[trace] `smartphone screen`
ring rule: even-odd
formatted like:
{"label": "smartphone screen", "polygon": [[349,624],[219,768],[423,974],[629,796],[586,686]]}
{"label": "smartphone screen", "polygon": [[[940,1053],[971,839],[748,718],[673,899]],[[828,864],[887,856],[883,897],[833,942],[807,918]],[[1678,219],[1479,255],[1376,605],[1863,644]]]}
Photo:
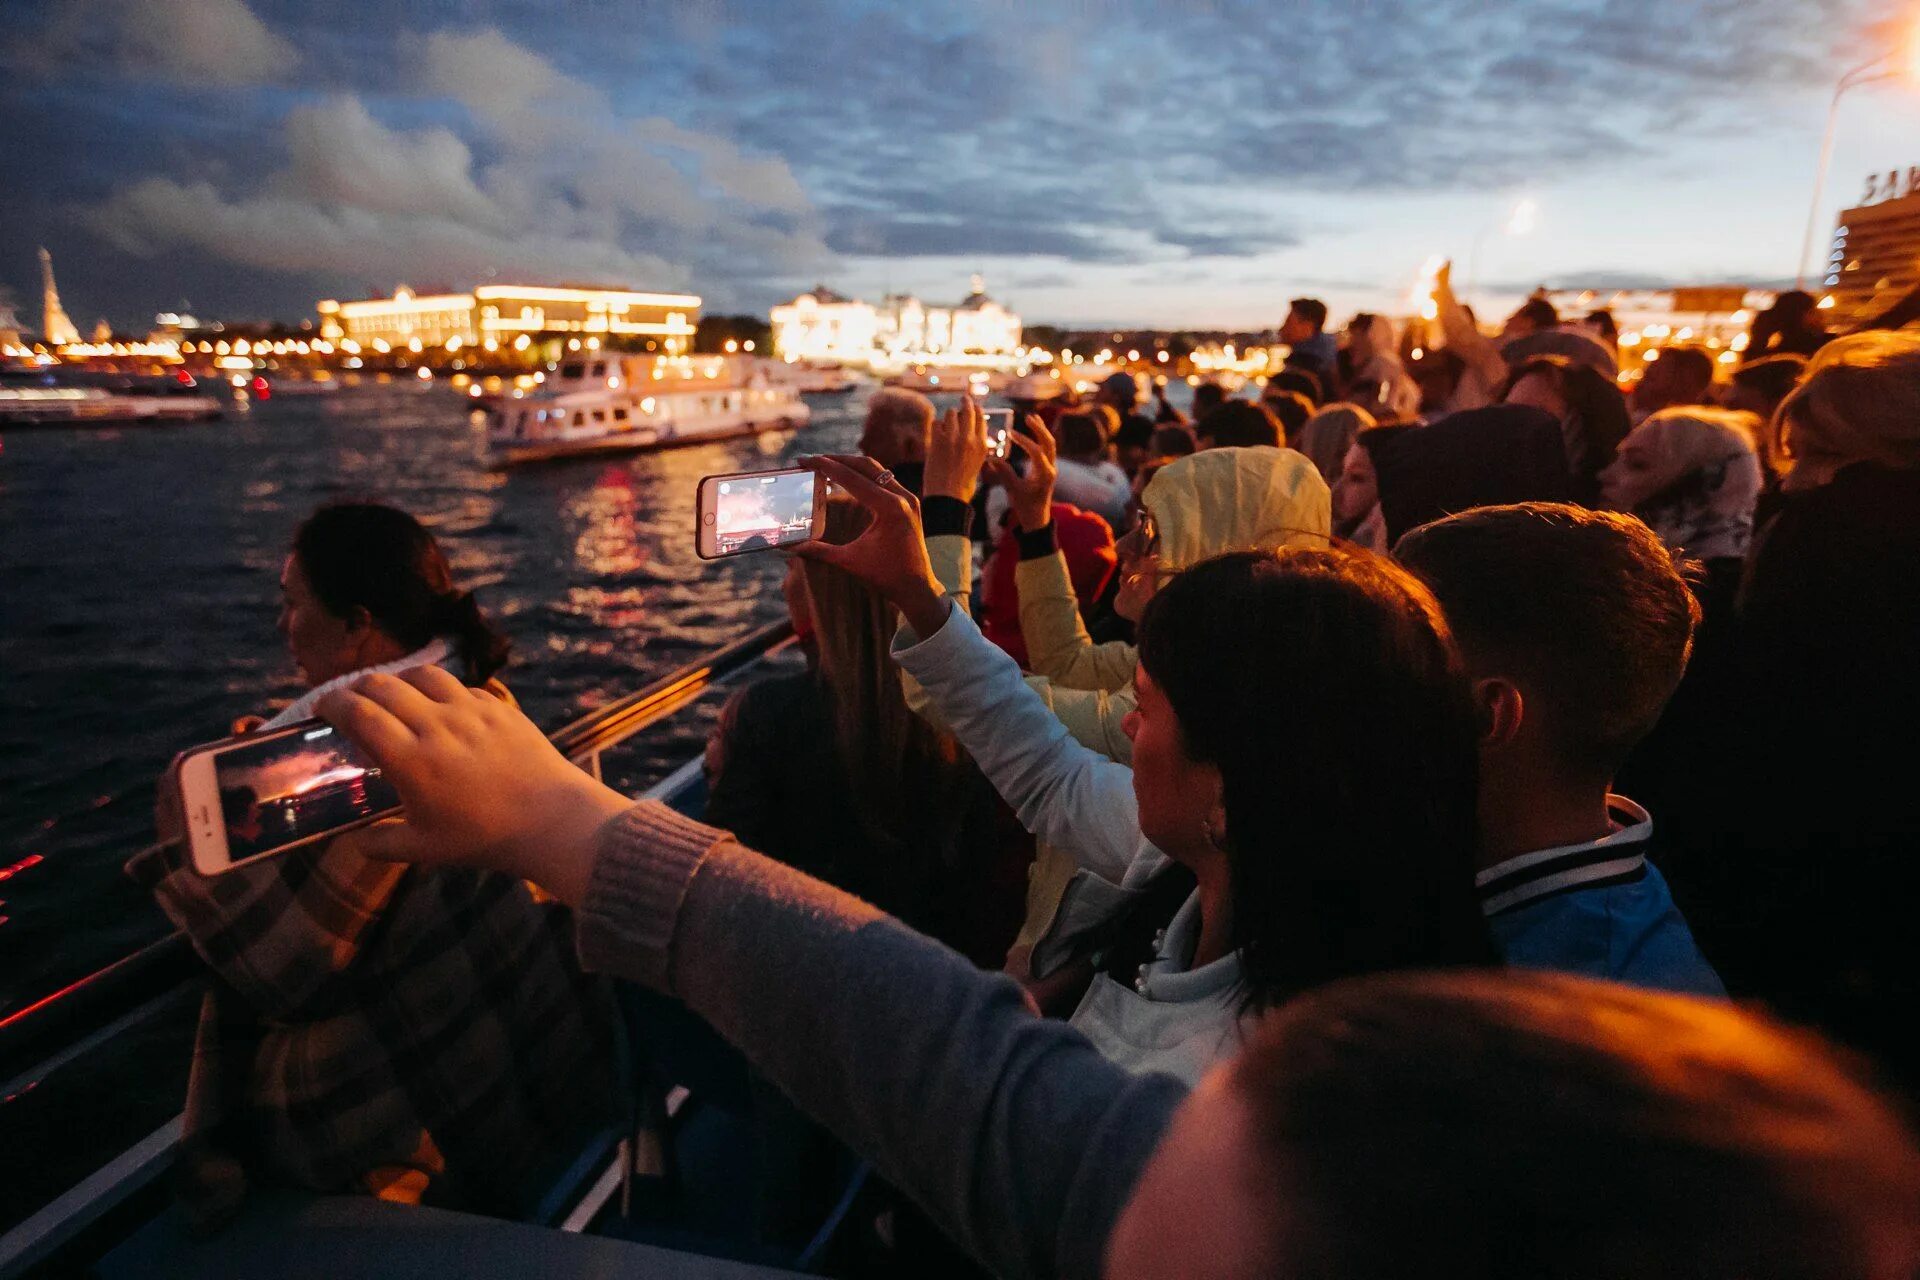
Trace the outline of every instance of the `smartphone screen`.
{"label": "smartphone screen", "polygon": [[982,410],[990,453],[994,456],[1003,459],[1008,457],[1012,448],[1012,432],[1013,412],[1011,408]]}
{"label": "smartphone screen", "polygon": [[700,483],[697,552],[704,558],[716,558],[793,545],[815,537],[816,511],[816,474],[803,468],[779,471],[707,477]]}
{"label": "smartphone screen", "polygon": [[[217,798],[218,828],[224,829],[227,866],[266,856],[398,810],[399,798],[382,774],[330,725],[314,719],[262,737],[257,741],[242,740],[201,753],[207,763],[182,774],[189,814],[206,811],[206,766],[211,765],[211,791]],[[202,858],[196,848],[196,862],[204,871],[221,869],[218,857]],[[214,841],[199,839],[202,827],[194,822],[196,842],[215,855]]]}

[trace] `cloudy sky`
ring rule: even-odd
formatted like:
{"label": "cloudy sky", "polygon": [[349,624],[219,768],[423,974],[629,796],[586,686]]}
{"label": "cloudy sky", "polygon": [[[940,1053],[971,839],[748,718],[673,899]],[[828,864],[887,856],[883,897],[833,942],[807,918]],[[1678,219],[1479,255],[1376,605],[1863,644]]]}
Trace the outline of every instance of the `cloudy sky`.
{"label": "cloudy sky", "polygon": [[[1900,43],[1915,0],[1080,0],[24,0],[6,0],[0,40],[0,279],[37,319],[36,244],[53,250],[67,307],[84,328],[102,315],[126,327],[183,304],[221,317],[309,318],[314,299],[445,283],[598,281],[701,292],[710,311],[757,310],[820,279],[853,294],[911,289],[938,301],[960,296],[973,270],[1033,321],[1269,326],[1294,292],[1320,293],[1339,310],[1395,304],[1430,254],[1474,255],[1483,293],[1552,284],[1769,281],[1794,274],[1827,98],[1841,71]],[[1822,233],[1871,171],[1920,164],[1920,89],[1893,81],[1856,90],[1844,105]],[[1505,213],[1523,196],[1539,202],[1533,235],[1502,235]]]}

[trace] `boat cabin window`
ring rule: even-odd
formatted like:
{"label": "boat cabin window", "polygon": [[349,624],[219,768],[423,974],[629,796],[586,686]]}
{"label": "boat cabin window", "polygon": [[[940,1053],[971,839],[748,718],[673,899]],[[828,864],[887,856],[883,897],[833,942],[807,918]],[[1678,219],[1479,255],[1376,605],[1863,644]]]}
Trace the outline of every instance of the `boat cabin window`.
{"label": "boat cabin window", "polygon": [[607,417],[605,410],[597,410],[592,412],[592,420],[596,423],[605,424]]}
{"label": "boat cabin window", "polygon": [[578,379],[584,376],[585,367],[583,362],[569,362],[561,366],[560,377],[564,379]]}
{"label": "boat cabin window", "polygon": [[628,420],[628,411],[624,408],[615,408],[612,412],[613,420],[623,422]]}
{"label": "boat cabin window", "polygon": [[584,411],[576,411],[573,416],[573,425],[583,425],[585,422],[585,415]]}
{"label": "boat cabin window", "polygon": [[589,370],[589,376],[593,378],[600,378],[605,376],[607,367],[604,362],[597,362],[592,364]]}

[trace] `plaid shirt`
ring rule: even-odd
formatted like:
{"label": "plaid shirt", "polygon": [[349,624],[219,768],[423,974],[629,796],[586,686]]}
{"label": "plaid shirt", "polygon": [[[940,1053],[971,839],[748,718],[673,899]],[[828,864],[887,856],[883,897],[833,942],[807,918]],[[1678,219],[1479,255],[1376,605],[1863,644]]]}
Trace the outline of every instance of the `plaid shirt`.
{"label": "plaid shirt", "polygon": [[206,878],[185,865],[177,846],[162,845],[138,854],[126,870],[147,887],[211,969],[189,1087],[187,1196],[204,1220],[233,1208],[246,1172],[320,1191],[362,1190],[510,1215],[526,1207],[556,1143],[614,1115],[615,1014],[605,980],[583,974],[574,955],[571,913],[535,898],[528,884],[496,874],[384,864],[327,850],[301,850]]}

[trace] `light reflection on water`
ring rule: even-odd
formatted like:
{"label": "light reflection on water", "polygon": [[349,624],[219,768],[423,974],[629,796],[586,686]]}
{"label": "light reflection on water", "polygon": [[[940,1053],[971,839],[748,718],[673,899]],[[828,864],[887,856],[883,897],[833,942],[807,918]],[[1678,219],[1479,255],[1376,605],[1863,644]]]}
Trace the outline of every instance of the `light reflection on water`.
{"label": "light reflection on water", "polygon": [[[797,454],[853,447],[862,398],[816,401],[812,429],[620,459],[592,458],[503,474],[484,468],[481,435],[465,403],[447,392],[389,388],[366,395],[274,399],[216,423],[137,431],[9,433],[0,457],[0,867],[18,868],[0,886],[0,1015],[164,932],[160,915],[118,872],[123,859],[151,837],[152,781],[177,750],[222,735],[233,718],[282,705],[300,690],[275,628],[280,564],[297,522],[324,500],[371,496],[411,509],[443,540],[457,575],[515,640],[515,661],[505,678],[533,718],[552,727],[780,616],[780,558],[760,555],[707,564],[693,554],[694,490],[702,475],[780,466]],[[632,767],[643,780],[697,748],[700,725],[684,726]]]}

